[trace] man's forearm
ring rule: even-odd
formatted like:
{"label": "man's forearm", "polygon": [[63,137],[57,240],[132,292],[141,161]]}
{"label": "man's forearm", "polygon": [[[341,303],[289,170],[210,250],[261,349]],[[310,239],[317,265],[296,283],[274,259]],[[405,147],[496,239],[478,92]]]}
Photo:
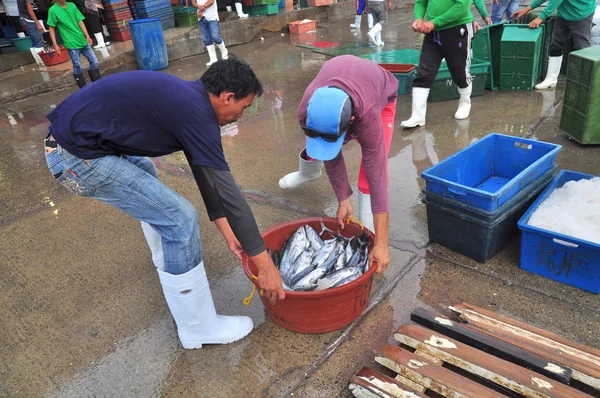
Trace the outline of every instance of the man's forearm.
{"label": "man's forearm", "polygon": [[224,238],[226,242],[228,242],[234,239],[236,239],[232,229],[229,223],[226,218],[227,217],[224,217],[216,219],[215,218],[214,222]]}
{"label": "man's forearm", "polygon": [[373,217],[375,229],[375,245],[381,245],[388,246],[389,238],[388,230],[389,226],[389,212],[384,212],[386,213],[374,214]]}
{"label": "man's forearm", "polygon": [[79,21],[78,25],[84,34],[86,38],[86,39],[90,39],[90,37],[83,21]]}
{"label": "man's forearm", "polygon": [[49,27],[50,37],[54,47],[57,47],[57,45],[55,31],[54,27],[50,26]]}

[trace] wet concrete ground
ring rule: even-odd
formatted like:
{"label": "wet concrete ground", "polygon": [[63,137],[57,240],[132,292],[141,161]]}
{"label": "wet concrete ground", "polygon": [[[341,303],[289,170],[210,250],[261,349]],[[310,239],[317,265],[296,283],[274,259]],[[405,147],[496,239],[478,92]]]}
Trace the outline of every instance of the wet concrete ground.
{"label": "wet concrete ground", "polygon": [[[217,309],[223,313],[251,315],[257,327],[249,337],[232,345],[182,351],[138,222],[99,202],[74,196],[52,181],[40,149],[47,125],[45,115],[72,91],[63,90],[3,106],[0,122],[0,253],[0,307],[3,311],[0,332],[0,396],[21,397],[126,397],[281,397],[292,392],[299,397],[347,397],[347,379],[362,366],[372,364],[374,354],[418,306],[442,309],[463,300],[506,314],[597,348],[599,344],[600,303],[597,296],[519,270],[519,241],[514,242],[484,266],[429,241],[425,208],[421,201],[422,171],[492,131],[562,144],[563,149],[557,160],[560,168],[599,174],[599,148],[578,146],[558,130],[564,86],[562,82],[555,92],[486,92],[483,97],[473,98],[473,112],[467,122],[452,119],[458,101],[430,104],[426,128],[403,131],[398,124],[410,114],[410,96],[399,98],[395,132],[389,159],[390,181],[392,263],[383,276],[376,276],[367,313],[347,329],[320,335],[302,335],[277,327],[266,314],[257,296],[247,308],[241,302],[251,291],[251,285],[206,216],[199,194],[182,154],[155,159],[162,180],[191,201],[199,210],[206,265]],[[297,168],[297,155],[303,147],[303,136],[294,115],[303,91],[327,57],[291,45],[289,36],[272,35],[230,50],[251,62],[267,91],[222,140],[228,161],[254,212],[261,230],[288,220],[315,215],[333,215],[337,206],[326,176],[290,192],[279,189],[278,178]],[[419,47],[419,37],[410,30],[411,9],[394,10],[383,35],[387,49]],[[190,79],[199,78],[207,60],[205,55],[175,62],[164,72]],[[318,27],[319,40],[366,41],[366,28],[357,38],[349,31],[347,22]],[[360,154],[357,144],[343,149],[351,182],[357,179]]]}

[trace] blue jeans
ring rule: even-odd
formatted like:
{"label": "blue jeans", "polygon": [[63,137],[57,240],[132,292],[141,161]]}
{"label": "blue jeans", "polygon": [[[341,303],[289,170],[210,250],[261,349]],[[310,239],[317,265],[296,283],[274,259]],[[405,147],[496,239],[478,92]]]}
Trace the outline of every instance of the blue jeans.
{"label": "blue jeans", "polygon": [[510,21],[513,13],[516,12],[519,7],[520,0],[499,0],[498,4],[492,4],[492,7],[490,15],[491,20],[494,24],[499,23],[502,21],[504,15],[506,15],[506,20]]}
{"label": "blue jeans", "polygon": [[199,22],[201,36],[206,46],[210,46],[214,43],[218,45],[222,43],[223,41],[220,35],[219,26],[219,21],[216,20],[212,21],[208,21],[204,18],[201,18]]}
{"label": "blue jeans", "polygon": [[36,48],[40,48],[44,47],[44,42],[42,34],[38,29],[36,23],[28,21],[21,17],[20,20],[21,25],[25,27],[26,34],[31,38],[32,43],[32,47]]}
{"label": "blue jeans", "polygon": [[98,60],[93,50],[89,44],[85,47],[80,49],[70,49],[68,50],[73,66],[73,73],[76,75],[82,73],[81,61],[80,60],[80,55],[83,55],[88,61],[90,66],[89,69],[91,70],[98,69],[99,65]]}
{"label": "blue jeans", "polygon": [[165,272],[176,275],[185,273],[199,264],[202,260],[202,251],[197,211],[191,203],[159,180],[154,163],[148,157],[124,156],[106,156],[98,159],[84,160],[74,156],[59,145],[52,151],[45,154],[48,166],[52,174],[65,188],[79,196],[90,197],[111,205],[137,219],[148,223],[160,234],[164,254]]}

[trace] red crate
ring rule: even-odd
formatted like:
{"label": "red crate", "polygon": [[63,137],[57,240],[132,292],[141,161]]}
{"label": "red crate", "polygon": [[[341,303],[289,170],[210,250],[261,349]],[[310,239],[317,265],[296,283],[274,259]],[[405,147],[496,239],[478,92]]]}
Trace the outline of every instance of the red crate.
{"label": "red crate", "polygon": [[297,21],[289,23],[288,26],[291,34],[302,34],[316,30],[316,21],[314,20],[308,20],[306,21]]}
{"label": "red crate", "polygon": [[308,5],[309,7],[328,6],[333,4],[333,0],[308,0]]}
{"label": "red crate", "polygon": [[414,64],[379,64],[379,66],[387,70],[392,73],[408,73],[412,71],[416,68]]}
{"label": "red crate", "polygon": [[105,11],[112,11],[125,8],[128,8],[129,6],[127,1],[121,1],[123,2],[107,4],[103,5]]}
{"label": "red crate", "polygon": [[131,40],[131,33],[129,30],[125,30],[127,31],[113,32],[109,31],[110,35],[110,39],[113,41],[119,42],[123,42]]}

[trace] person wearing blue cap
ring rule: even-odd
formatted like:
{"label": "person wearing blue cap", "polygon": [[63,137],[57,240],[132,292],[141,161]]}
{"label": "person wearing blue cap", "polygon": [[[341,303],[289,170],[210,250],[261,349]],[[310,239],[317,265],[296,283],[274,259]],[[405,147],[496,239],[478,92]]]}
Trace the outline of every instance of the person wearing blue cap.
{"label": "person wearing blue cap", "polygon": [[[319,163],[324,161],[325,169],[338,201],[337,218],[341,228],[354,213],[350,198],[352,194],[341,149],[348,142],[356,138],[361,147],[362,157],[358,180],[359,219],[365,227],[375,232],[375,243],[369,259],[378,263],[378,272],[383,272],[390,262],[388,239],[389,208],[387,158],[394,128],[398,82],[392,74],[375,63],[350,55],[344,55],[325,62],[317,76],[307,88],[298,109],[298,120],[306,136],[305,162]],[[294,187],[307,180],[306,169],[301,167],[299,171],[286,176],[280,182],[280,186]],[[307,170],[316,174],[314,169]]]}

